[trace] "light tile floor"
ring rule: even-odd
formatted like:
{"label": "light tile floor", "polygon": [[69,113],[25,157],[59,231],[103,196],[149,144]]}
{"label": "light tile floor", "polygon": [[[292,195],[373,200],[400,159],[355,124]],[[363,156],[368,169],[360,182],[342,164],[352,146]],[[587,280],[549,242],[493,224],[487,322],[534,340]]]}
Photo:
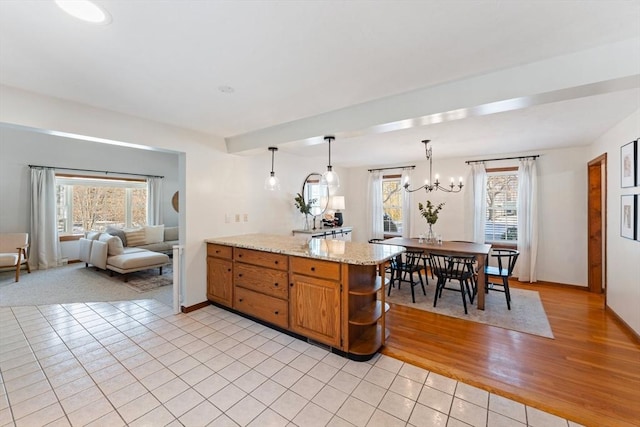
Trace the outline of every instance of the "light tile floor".
{"label": "light tile floor", "polygon": [[237,426],[450,426],[521,426],[568,427],[576,424],[513,401],[382,355],[367,362],[354,362],[224,310],[211,306],[186,314],[173,315],[169,308],[153,299],[109,303],[105,302],[0,308],[0,426]]}

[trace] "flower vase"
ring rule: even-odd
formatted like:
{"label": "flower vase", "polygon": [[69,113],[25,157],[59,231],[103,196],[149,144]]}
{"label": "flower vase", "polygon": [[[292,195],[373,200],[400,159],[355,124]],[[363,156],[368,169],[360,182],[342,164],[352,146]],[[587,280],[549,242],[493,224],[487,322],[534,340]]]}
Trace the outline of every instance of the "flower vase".
{"label": "flower vase", "polygon": [[428,232],[426,238],[426,242],[430,244],[432,244],[436,242],[436,239],[432,229],[432,225],[434,224],[428,224],[429,226]]}
{"label": "flower vase", "polygon": [[305,215],[304,230],[306,231],[310,230],[310,225],[309,216],[307,215]]}

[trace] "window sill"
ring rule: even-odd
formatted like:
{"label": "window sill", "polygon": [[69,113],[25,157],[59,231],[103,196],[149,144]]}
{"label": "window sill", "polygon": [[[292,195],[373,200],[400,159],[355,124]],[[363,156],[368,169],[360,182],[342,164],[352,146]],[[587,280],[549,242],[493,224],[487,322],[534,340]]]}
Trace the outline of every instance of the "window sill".
{"label": "window sill", "polygon": [[485,242],[485,244],[489,244],[493,247],[491,248],[502,249],[517,249],[517,242],[509,243],[511,242]]}
{"label": "window sill", "polygon": [[66,235],[61,235],[59,236],[59,240],[60,242],[71,241],[76,241],[83,237],[85,235],[83,234],[70,234]]}

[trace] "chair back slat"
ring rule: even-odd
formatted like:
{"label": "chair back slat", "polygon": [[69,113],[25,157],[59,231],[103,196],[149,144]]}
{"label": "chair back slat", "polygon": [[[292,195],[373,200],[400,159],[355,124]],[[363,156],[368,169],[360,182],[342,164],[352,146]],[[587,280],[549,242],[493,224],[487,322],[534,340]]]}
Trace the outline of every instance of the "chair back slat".
{"label": "chair back slat", "polygon": [[498,264],[498,268],[501,274],[506,270],[509,278],[512,275],[519,255],[519,251],[511,249],[492,249],[492,253],[491,256],[496,259]]}

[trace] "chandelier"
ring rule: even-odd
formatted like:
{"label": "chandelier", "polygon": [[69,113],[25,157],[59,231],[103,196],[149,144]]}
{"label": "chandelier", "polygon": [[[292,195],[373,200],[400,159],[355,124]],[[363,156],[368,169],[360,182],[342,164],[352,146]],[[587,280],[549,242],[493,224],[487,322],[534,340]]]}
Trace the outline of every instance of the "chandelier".
{"label": "chandelier", "polygon": [[425,146],[426,159],[429,160],[429,178],[424,185],[414,189],[409,189],[409,182],[404,183],[404,189],[408,192],[414,192],[423,189],[428,193],[437,190],[444,191],[442,192],[456,193],[461,191],[463,187],[462,177],[460,177],[458,184],[454,184],[454,179],[452,178],[448,187],[443,187],[440,182],[438,174],[435,175],[435,181],[432,181],[432,148],[428,145],[431,140],[423,140],[422,142]]}

